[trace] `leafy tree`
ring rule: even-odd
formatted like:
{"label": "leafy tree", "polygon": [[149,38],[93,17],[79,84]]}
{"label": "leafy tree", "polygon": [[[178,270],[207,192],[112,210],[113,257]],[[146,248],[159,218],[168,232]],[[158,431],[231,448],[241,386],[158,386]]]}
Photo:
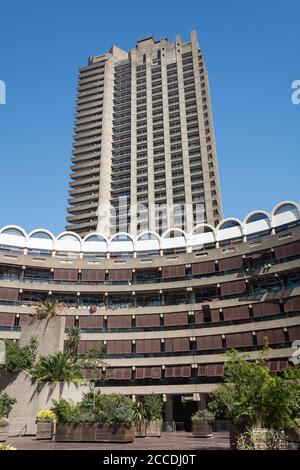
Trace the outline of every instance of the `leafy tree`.
{"label": "leafy tree", "polygon": [[5,340],[6,352],[6,358],[5,363],[1,367],[10,373],[18,373],[24,370],[30,369],[35,361],[37,348],[37,341],[35,337],[32,337],[28,345],[22,347],[17,343],[11,340]]}
{"label": "leafy tree", "polygon": [[228,353],[229,360],[225,365],[225,383],[219,386],[212,394],[210,398],[209,409],[219,414],[224,414],[234,422],[243,422],[251,427],[262,427],[279,429],[283,427],[288,428],[292,428],[295,422],[294,420],[299,414],[299,407],[300,381],[292,378],[295,373],[289,370],[283,375],[278,375],[269,371],[266,361],[267,348],[266,347],[256,362],[250,362],[248,355],[239,355],[236,350]]}

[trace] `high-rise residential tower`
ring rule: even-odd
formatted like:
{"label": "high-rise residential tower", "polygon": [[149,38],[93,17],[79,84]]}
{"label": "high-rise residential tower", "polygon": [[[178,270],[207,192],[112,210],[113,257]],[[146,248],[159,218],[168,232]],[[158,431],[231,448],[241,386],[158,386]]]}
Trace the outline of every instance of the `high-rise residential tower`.
{"label": "high-rise residential tower", "polygon": [[89,58],[88,66],[80,69],[74,146],[71,171],[68,229],[83,235],[96,230],[108,236],[118,232],[128,232],[135,235],[148,230],[161,234],[170,228],[177,227],[190,233],[195,225],[205,222],[215,227],[222,219],[222,209],[207,70],[194,31],[189,42],[183,42],[178,35],[172,44],[165,38],[157,41],[151,36],[138,40],[135,48],[126,52],[115,46],[103,55]]}

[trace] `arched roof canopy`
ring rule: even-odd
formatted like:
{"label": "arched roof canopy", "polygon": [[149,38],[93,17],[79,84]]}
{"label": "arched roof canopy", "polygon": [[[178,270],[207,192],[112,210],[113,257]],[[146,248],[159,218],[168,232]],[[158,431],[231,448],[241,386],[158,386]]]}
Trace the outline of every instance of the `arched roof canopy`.
{"label": "arched roof canopy", "polygon": [[136,251],[159,251],[160,247],[160,238],[158,234],[154,232],[148,231],[144,231],[138,235],[136,243]]}
{"label": "arched roof canopy", "polygon": [[271,228],[271,223],[270,216],[267,212],[260,210],[262,211],[254,211],[250,213],[245,217],[244,222],[244,231],[245,235],[248,235],[258,233],[272,229]]}
{"label": "arched roof canopy", "polygon": [[243,236],[243,233],[242,224],[240,220],[236,218],[227,218],[220,222],[216,229],[216,240],[219,241],[230,239],[233,238],[231,239],[239,238]]}
{"label": "arched roof canopy", "polygon": [[298,204],[293,201],[288,200],[280,203],[275,206],[272,212],[272,223],[273,227],[276,227],[294,222],[300,219],[300,209]]}
{"label": "arched roof canopy", "polygon": [[213,227],[211,225],[202,223],[195,226],[191,234],[190,239],[190,244],[193,250],[202,248],[209,244],[210,245],[214,243],[215,243],[216,239],[215,231]]}
{"label": "arched roof canopy", "polygon": [[16,225],[8,225],[0,229],[0,234],[3,234],[1,233],[8,235],[19,236],[27,238],[27,234],[25,230],[21,227]]}
{"label": "arched roof canopy", "polygon": [[28,239],[27,246],[30,249],[34,249],[38,250],[40,249],[49,251],[53,251],[54,249],[54,238],[53,234],[49,231],[45,229],[37,229],[33,231],[28,235]]}
{"label": "arched roof canopy", "polygon": [[82,242],[82,251],[85,252],[95,252],[95,253],[99,252],[106,253],[108,249],[108,242],[107,240],[102,234],[98,233],[88,233],[90,234],[86,235]]}
{"label": "arched roof canopy", "polygon": [[81,246],[82,240],[79,235],[74,232],[70,232],[66,231],[58,235],[55,241],[55,249],[58,251],[81,252]]}
{"label": "arched roof canopy", "polygon": [[187,236],[185,232],[181,229],[177,228],[172,228],[174,229],[169,229],[163,233],[161,240],[161,248],[164,249],[168,249],[186,247],[187,245]]}
{"label": "arched roof canopy", "polygon": [[125,232],[120,232],[111,237],[109,244],[109,251],[113,253],[120,252],[132,252],[134,251],[135,243],[133,237],[129,234]]}
{"label": "arched roof canopy", "polygon": [[16,225],[7,225],[0,230],[0,244],[15,247],[21,248],[25,248],[27,243],[27,234],[24,229]]}

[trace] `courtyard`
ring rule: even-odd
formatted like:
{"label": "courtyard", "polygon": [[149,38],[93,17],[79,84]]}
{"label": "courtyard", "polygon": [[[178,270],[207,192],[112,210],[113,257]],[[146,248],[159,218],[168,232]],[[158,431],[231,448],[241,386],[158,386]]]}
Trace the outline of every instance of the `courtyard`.
{"label": "courtyard", "polygon": [[202,450],[229,450],[229,432],[215,432],[211,438],[194,438],[191,433],[182,432],[170,433],[164,432],[160,438],[155,437],[143,438],[136,438],[133,443],[121,444],[110,444],[106,443],[58,442],[47,440],[38,440],[33,436],[10,437],[5,444],[11,444],[19,450],[104,450],[126,450],[130,451],[139,450],[153,450],[157,451],[162,450],[174,451],[181,450],[193,451]]}

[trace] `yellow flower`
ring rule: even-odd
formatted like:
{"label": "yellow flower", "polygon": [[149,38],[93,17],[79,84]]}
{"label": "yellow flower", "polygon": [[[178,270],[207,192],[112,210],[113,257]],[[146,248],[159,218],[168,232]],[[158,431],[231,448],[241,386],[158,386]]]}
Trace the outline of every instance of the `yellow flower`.
{"label": "yellow flower", "polygon": [[56,416],[54,412],[50,409],[44,409],[46,410],[41,410],[41,411],[37,413],[37,418],[36,416],[37,421],[54,421],[56,418]]}

